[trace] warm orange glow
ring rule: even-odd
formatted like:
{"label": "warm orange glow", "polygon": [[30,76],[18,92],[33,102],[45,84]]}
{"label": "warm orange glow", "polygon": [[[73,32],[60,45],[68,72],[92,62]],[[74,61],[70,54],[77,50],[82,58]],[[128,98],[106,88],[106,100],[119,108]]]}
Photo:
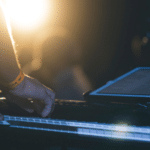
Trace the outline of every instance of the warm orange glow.
{"label": "warm orange glow", "polygon": [[46,16],[49,5],[49,1],[47,0],[6,0],[6,8],[10,18],[17,27],[26,27],[24,28],[31,27],[29,28],[34,27],[34,28],[40,24]]}
{"label": "warm orange glow", "polygon": [[32,62],[27,63],[22,69],[25,74],[29,74],[33,71],[40,69],[42,65],[42,52],[41,48],[43,44],[46,40],[47,39],[50,37],[57,36],[59,37],[70,38],[70,33],[66,28],[60,27],[47,27],[49,28],[44,28],[44,29],[39,31],[37,34],[33,44],[33,53]]}

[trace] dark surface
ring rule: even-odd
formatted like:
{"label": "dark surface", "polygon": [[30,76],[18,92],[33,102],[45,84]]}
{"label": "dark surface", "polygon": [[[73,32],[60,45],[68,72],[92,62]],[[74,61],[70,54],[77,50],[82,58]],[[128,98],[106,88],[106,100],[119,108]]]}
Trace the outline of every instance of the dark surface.
{"label": "dark surface", "polygon": [[[15,147],[18,149],[34,149],[32,148],[40,149],[44,148],[44,149],[52,147],[57,147],[66,149],[70,147],[85,149],[118,149],[120,148],[124,150],[128,148],[131,149],[135,148],[137,149],[143,147],[149,147],[149,143],[132,142],[120,140],[101,139],[97,139],[92,137],[86,137],[74,135],[70,135],[61,133],[53,133],[30,130],[15,129],[5,129],[0,128],[1,130],[1,136],[0,136],[3,146],[9,148],[10,145]],[[89,104],[85,101],[76,101],[60,100],[56,100],[56,106],[51,118],[58,119],[72,120],[81,121],[91,122],[110,123],[116,123],[121,122],[119,123],[127,122],[132,125],[139,125],[146,126],[150,124],[149,120],[150,120],[149,116],[143,113],[136,113],[132,110],[123,110],[121,109],[101,106],[94,104]],[[1,106],[0,110],[2,114],[14,116],[26,116],[30,117],[32,116],[37,117],[41,117],[36,113],[29,114],[15,105],[5,100],[0,102],[0,106]]]}

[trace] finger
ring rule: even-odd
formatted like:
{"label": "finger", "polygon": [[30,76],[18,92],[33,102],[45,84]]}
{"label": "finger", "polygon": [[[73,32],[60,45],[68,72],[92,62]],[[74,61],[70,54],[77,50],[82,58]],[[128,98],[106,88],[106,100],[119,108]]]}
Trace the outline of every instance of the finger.
{"label": "finger", "polygon": [[47,88],[46,87],[46,91],[49,96],[51,96],[51,99],[55,100],[55,94],[51,89]]}
{"label": "finger", "polygon": [[34,100],[33,104],[35,112],[36,111],[41,117],[41,112],[44,110],[45,106],[44,102],[43,102],[39,100]]}
{"label": "finger", "polygon": [[53,101],[52,107],[51,110],[51,114],[54,110],[55,106],[55,94],[51,89],[47,88],[46,91],[49,96],[50,96]]}
{"label": "finger", "polygon": [[51,112],[54,101],[55,100],[52,100],[48,95],[44,100],[45,107],[44,108],[41,114],[42,117],[45,117]]}
{"label": "finger", "polygon": [[55,106],[55,102],[52,104],[51,111],[46,117],[51,118],[51,114],[53,113]]}

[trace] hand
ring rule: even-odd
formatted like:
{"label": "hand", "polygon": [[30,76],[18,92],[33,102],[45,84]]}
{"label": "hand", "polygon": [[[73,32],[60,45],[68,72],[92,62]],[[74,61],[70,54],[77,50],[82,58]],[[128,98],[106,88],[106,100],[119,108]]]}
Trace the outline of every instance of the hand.
{"label": "hand", "polygon": [[[24,79],[15,89],[11,90],[8,91],[10,92],[5,92],[6,98],[7,100],[16,104],[22,108],[23,109],[30,113],[33,113],[34,111],[34,110],[43,117],[45,117],[51,113],[53,112],[55,103],[55,94],[52,90],[47,87],[43,85],[37,80],[26,75],[25,75]],[[33,105],[29,100],[29,99],[33,101]]]}

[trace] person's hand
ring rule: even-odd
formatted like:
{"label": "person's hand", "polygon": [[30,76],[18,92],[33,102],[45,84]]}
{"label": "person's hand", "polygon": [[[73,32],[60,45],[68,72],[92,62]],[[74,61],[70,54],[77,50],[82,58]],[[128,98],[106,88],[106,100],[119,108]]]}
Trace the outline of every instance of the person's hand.
{"label": "person's hand", "polygon": [[[49,88],[43,85],[36,79],[30,77],[26,75],[25,75],[24,79],[17,87],[12,90],[8,90],[10,91],[5,93],[6,96],[5,96],[7,100],[16,104],[22,108],[23,109],[30,113],[33,113],[34,111],[34,110],[43,117],[45,117],[48,115],[53,112],[55,103],[55,93]],[[34,101],[33,102],[33,104],[32,104],[30,100]]]}

